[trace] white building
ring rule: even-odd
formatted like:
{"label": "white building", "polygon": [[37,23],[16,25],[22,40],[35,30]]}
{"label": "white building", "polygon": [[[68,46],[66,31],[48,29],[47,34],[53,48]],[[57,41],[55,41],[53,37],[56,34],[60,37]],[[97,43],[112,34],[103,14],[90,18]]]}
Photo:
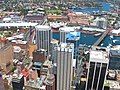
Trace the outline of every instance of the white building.
{"label": "white building", "polygon": [[56,47],[57,51],[57,90],[71,90],[72,79],[72,75],[73,67],[72,68],[73,63],[71,62],[73,62],[73,58],[74,44],[72,44],[62,43],[57,49]]}
{"label": "white building", "polygon": [[43,49],[47,50],[48,53],[50,48],[49,46],[51,41],[52,35],[51,28],[48,26],[43,25],[40,25],[36,26],[36,40],[37,48],[38,50]]}
{"label": "white building", "polygon": [[107,28],[107,20],[105,18],[101,17],[97,17],[94,21],[96,22],[96,26],[100,28],[105,29]]}

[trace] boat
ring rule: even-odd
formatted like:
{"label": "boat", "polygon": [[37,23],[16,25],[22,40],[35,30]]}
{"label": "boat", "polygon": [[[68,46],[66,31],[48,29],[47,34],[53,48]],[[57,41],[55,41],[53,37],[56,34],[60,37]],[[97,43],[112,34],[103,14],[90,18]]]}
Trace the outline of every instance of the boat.
{"label": "boat", "polygon": [[117,41],[120,41],[118,40],[113,40],[113,44],[114,43]]}
{"label": "boat", "polygon": [[110,38],[113,38],[113,35],[111,35]]}
{"label": "boat", "polygon": [[107,45],[111,47],[113,45],[111,44]]}
{"label": "boat", "polygon": [[103,46],[103,43],[100,45]]}
{"label": "boat", "polygon": [[102,34],[100,33],[98,33],[93,35],[97,36],[100,36]]}

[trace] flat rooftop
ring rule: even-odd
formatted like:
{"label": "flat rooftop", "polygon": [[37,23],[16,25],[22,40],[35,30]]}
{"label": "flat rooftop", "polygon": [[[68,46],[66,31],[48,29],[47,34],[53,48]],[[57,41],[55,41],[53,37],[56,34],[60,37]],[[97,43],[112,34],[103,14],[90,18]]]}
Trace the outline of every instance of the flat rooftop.
{"label": "flat rooftop", "polygon": [[104,51],[95,50],[91,50],[90,53],[90,62],[96,62],[105,63],[109,63],[109,56],[108,52]]}
{"label": "flat rooftop", "polygon": [[110,55],[113,57],[120,57],[120,50],[110,50]]}
{"label": "flat rooftop", "polygon": [[80,29],[80,26],[73,27],[69,27],[65,26],[66,27],[59,28],[59,31],[64,32],[73,32]]}
{"label": "flat rooftop", "polygon": [[31,26],[35,26],[39,23],[31,23],[25,22],[21,22],[19,23],[0,23],[0,27],[19,27],[24,26],[22,27],[26,26],[24,27]]}
{"label": "flat rooftop", "polygon": [[52,30],[51,29],[51,27],[46,25],[39,25],[35,26],[36,29],[42,31]]}
{"label": "flat rooftop", "polygon": [[61,51],[72,52],[74,51],[74,44],[72,43],[61,43],[57,49],[59,50],[57,51]]}
{"label": "flat rooftop", "polygon": [[113,89],[116,90],[120,90],[120,83],[117,81],[110,80],[106,80],[104,86],[106,86],[110,87],[111,90]]}

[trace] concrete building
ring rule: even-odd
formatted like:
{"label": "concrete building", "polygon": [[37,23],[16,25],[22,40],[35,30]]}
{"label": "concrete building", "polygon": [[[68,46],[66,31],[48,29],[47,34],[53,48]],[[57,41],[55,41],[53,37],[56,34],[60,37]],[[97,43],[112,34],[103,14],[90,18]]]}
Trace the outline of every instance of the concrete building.
{"label": "concrete building", "polygon": [[24,83],[24,79],[23,75],[19,74],[21,75],[13,74],[12,80],[12,84],[13,90],[23,90]]}
{"label": "concrete building", "polygon": [[103,89],[106,90],[120,90],[120,86],[119,81],[110,80],[106,80],[104,86],[107,87],[109,88],[107,89]]}
{"label": "concrete building", "polygon": [[50,47],[49,46],[51,41],[52,35],[51,28],[49,26],[39,25],[40,26],[36,26],[36,40],[37,48],[38,50],[43,49],[47,50],[48,54],[49,52]]}
{"label": "concrete building", "polygon": [[65,43],[64,43],[60,44],[60,45],[57,49],[57,90],[71,90],[72,80],[72,73],[73,69],[72,66],[73,58],[74,48],[74,44],[70,44],[69,42],[69,44]]}
{"label": "concrete building", "polygon": [[0,49],[0,65],[3,69],[3,71],[7,73],[12,69],[13,55],[13,49],[12,45],[6,44],[5,46]]}
{"label": "concrete building", "polygon": [[52,74],[51,74],[47,76],[46,83],[45,82],[46,86],[46,90],[56,90],[55,87],[55,76]]}
{"label": "concrete building", "polygon": [[87,74],[87,78],[85,90],[104,90],[104,89],[103,85],[105,80],[106,80],[107,71],[109,62],[109,53],[106,49],[106,51],[98,50],[91,50],[90,53],[89,68]]}
{"label": "concrete building", "polygon": [[36,15],[38,14],[34,15],[30,14],[32,15],[26,15],[24,19],[22,19],[26,22],[30,22],[39,23],[39,24],[43,23],[43,22],[45,19],[45,15],[44,14]]}
{"label": "concrete building", "polygon": [[13,46],[14,50],[14,59],[21,60],[22,58],[22,51],[20,47],[18,46]]}
{"label": "concrete building", "polygon": [[58,42],[60,41],[53,39],[51,40],[50,49],[50,56],[51,54],[50,61],[51,59],[52,63],[56,63],[57,62],[56,59],[57,61],[56,57],[57,59],[56,55],[57,55],[55,48],[56,47],[58,46]]}
{"label": "concrete building", "polygon": [[107,20],[106,19],[102,17],[103,18],[100,17],[98,17],[95,19],[96,25],[98,28],[107,29]]}
{"label": "concrete building", "polygon": [[44,61],[48,59],[47,58],[46,51],[44,49],[39,49],[41,50],[37,50],[33,52],[33,62],[46,62]]}

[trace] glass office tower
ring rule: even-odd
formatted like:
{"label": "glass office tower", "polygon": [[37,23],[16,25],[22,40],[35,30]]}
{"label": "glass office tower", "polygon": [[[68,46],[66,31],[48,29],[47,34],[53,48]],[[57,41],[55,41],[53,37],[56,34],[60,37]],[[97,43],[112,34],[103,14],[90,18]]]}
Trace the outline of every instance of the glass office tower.
{"label": "glass office tower", "polygon": [[107,51],[92,50],[91,49],[90,54],[89,67],[87,75],[87,78],[85,90],[103,90],[104,88],[104,86],[103,85],[106,78],[106,74],[108,74],[106,72],[108,68],[109,60],[109,56]]}
{"label": "glass office tower", "polygon": [[49,54],[50,46],[49,48],[52,36],[51,28],[49,26],[39,25],[40,26],[36,26],[36,40],[37,48],[38,50],[43,49],[45,49]]}

